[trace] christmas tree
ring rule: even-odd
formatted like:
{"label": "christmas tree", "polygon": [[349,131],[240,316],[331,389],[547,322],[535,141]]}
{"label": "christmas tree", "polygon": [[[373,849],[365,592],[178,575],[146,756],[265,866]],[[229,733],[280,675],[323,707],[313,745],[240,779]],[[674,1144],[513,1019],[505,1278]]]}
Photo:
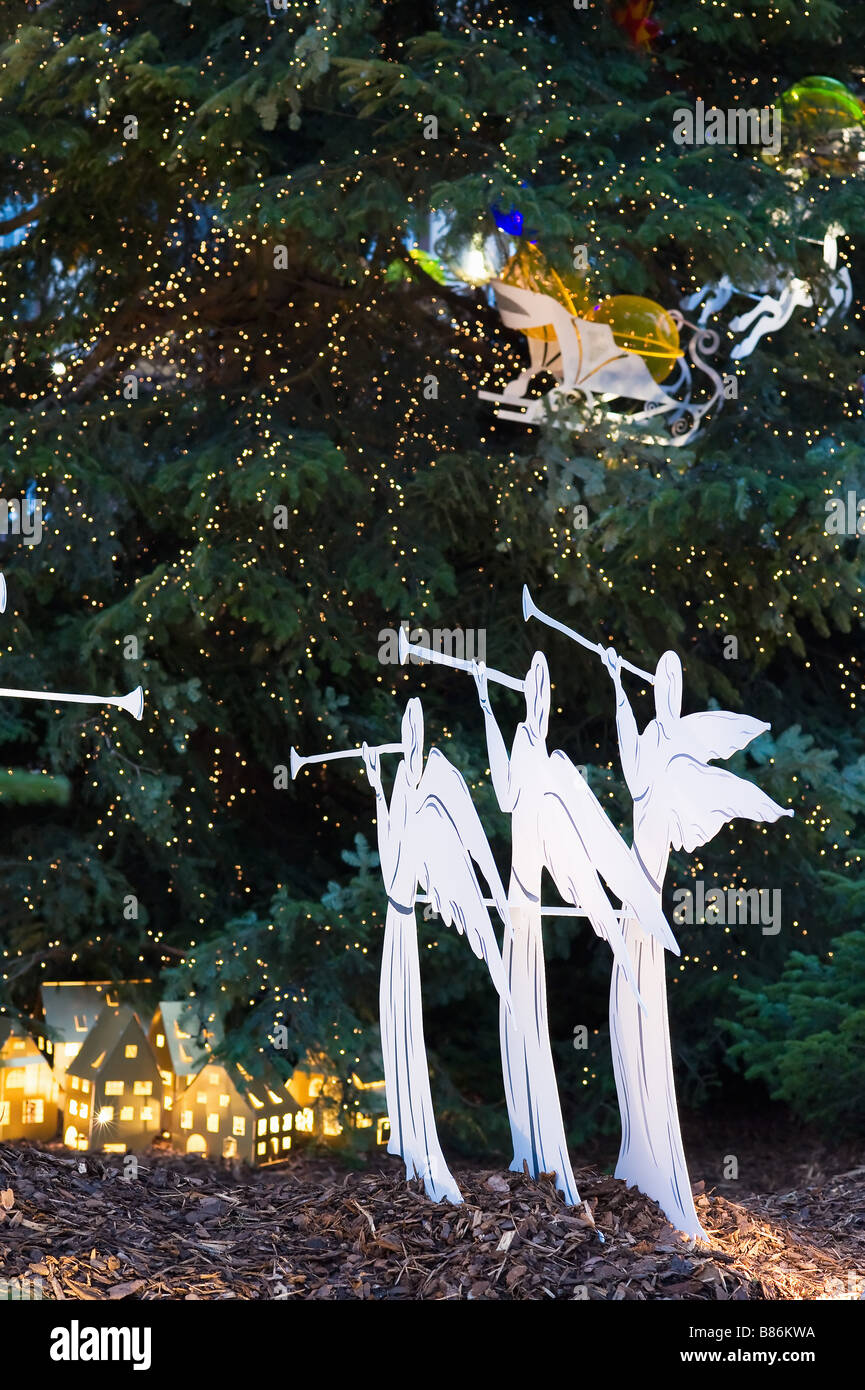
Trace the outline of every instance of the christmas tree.
{"label": "christmas tree", "polygon": [[[7,819],[3,851],[4,1006],[31,1011],[44,961],[65,977],[152,975],[163,993],[194,993],[221,1012],[228,1050],[252,1069],[283,1025],[289,1062],[324,1051],[344,1077],[376,1066],[376,987],[384,912],[368,785],[353,762],[290,780],[288,755],[393,741],[407,698],[422,695],[428,735],[465,774],[504,872],[509,832],[489,789],[483,731],[471,678],[393,660],[397,629],[460,629],[493,666],[522,675],[537,644],[547,652],[554,686],[551,737],[586,773],[617,825],[629,827],[608,677],[600,661],[519,618],[523,582],[554,616],[648,669],[668,647],[685,663],[685,708],[748,709],[773,729],[733,762],[797,815],[780,826],[726,830],[697,859],[673,861],[667,883],[782,890],[781,928],[674,923],[683,956],[668,962],[673,1039],[682,1098],[698,1104],[723,1077],[737,989],[774,985],[793,951],[822,956],[859,919],[837,885],[860,877],[865,778],[862,713],[862,540],[827,529],[827,501],[864,495],[860,302],[865,263],[855,239],[865,206],[856,142],[788,131],[788,144],[677,142],[677,111],[769,109],[803,78],[820,73],[861,92],[865,11],[857,4],[657,4],[648,24],[635,4],[463,4],[151,0],[147,3],[8,5],[0,16],[2,125],[3,497],[41,506],[41,539],[10,531],[0,542],[12,598],[4,620],[8,685],[147,689],[144,722],[0,704],[0,733],[16,771],[68,779],[69,799],[24,797]],[[725,275],[757,299],[791,275],[814,286],[813,300],[733,364],[726,315],[718,319],[724,395],[687,445],[611,423],[604,408],[528,426],[498,419],[477,389],[499,390],[526,365],[526,339],[504,327],[487,288],[490,238],[591,307],[628,294],[669,309]],[[451,1134],[475,1149],[505,1141],[493,995],[481,964],[432,919],[421,925],[433,1087]],[[609,957],[584,921],[560,919],[547,930],[551,1031],[572,1138],[616,1120],[606,1030]],[[814,331],[829,285],[821,247],[832,226],[856,304]],[[502,720],[521,718],[520,698],[501,693]]]}

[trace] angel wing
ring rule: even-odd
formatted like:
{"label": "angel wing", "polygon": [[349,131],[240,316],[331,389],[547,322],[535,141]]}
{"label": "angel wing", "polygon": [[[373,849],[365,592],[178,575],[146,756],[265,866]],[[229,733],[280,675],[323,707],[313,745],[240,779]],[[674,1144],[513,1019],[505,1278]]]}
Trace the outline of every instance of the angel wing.
{"label": "angel wing", "polygon": [[771,725],[748,716],[728,711],[706,711],[685,716],[679,720],[676,741],[680,748],[703,762],[713,759],[726,759],[745,747],[758,735],[770,729]]}
{"label": "angel wing", "polygon": [[561,381],[565,390],[580,388],[590,393],[632,398],[656,407],[673,408],[677,403],[655,381],[641,357],[616,343],[610,326],[581,318],[570,313],[566,307],[550,296],[499,281],[493,281],[497,310],[505,326],[525,333],[531,328],[546,327],[552,329],[558,343],[561,361],[554,359],[554,373]]}
{"label": "angel wing", "polygon": [[653,814],[666,815],[671,847],[689,852],[711,840],[726,823],[737,818],[746,818],[754,821],[773,822],[783,816],[793,816],[793,809],[783,809],[755,784],[723,769],[706,765],[688,754],[677,754],[669,761],[659,799],[653,802]]}
{"label": "angel wing", "polygon": [[544,797],[543,832],[547,866],[563,896],[571,880],[579,895],[569,900],[583,904],[581,881],[570,867],[570,855],[575,849],[579,851],[581,864],[587,863],[596,879],[599,874],[639,921],[643,930],[656,937],[663,946],[678,955],[679,948],[660,906],[655,890],[630,849],[609,820],[599,801],[564,753],[558,750],[549,759],[550,787]]}
{"label": "angel wing", "polygon": [[478,864],[503,923],[509,924],[507,898],[484,832],[464,778],[442,753],[434,748],[430,753],[419,787],[420,803],[408,829],[408,848],[416,869],[418,882],[448,926],[454,924],[460,933],[464,933],[475,955],[485,960],[498,994],[507,993],[503,964],[482,891],[472,861]]}
{"label": "angel wing", "polygon": [[672,407],[678,403],[654,380],[642,357],[616,343],[611,326],[575,317],[573,321],[580,348],[580,362],[574,385],[592,393],[641,400],[650,405]]}

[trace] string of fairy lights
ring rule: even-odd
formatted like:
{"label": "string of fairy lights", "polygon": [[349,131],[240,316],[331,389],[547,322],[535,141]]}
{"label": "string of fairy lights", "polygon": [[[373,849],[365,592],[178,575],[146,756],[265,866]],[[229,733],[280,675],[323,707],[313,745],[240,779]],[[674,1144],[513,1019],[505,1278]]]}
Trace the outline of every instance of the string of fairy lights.
{"label": "string of fairy lights", "polygon": [[[467,245],[489,232],[489,208],[497,197],[539,189],[575,232],[550,239],[585,244],[598,292],[617,290],[635,226],[652,228],[640,253],[684,293],[697,287],[707,237],[748,261],[754,251],[741,227],[716,213],[714,153],[689,163],[680,190],[662,185],[654,173],[669,157],[669,129],[634,116],[589,62],[578,78],[588,112],[574,106],[575,82],[547,41],[510,15],[480,5],[451,20],[467,47],[423,65],[411,40],[382,36],[387,67],[345,63],[339,108],[318,107],[315,78],[342,61],[341,45],[355,20],[332,7],[295,3],[270,15],[262,4],[244,23],[239,45],[246,71],[272,83],[240,97],[227,86],[233,75],[220,51],[201,53],[194,76],[211,93],[207,105],[175,95],[160,114],[159,147],[146,152],[163,195],[170,187],[177,203],[157,226],[117,211],[123,267],[84,238],[53,287],[56,312],[29,335],[48,363],[41,386],[28,371],[7,436],[10,457],[59,512],[45,552],[72,548],[63,530],[93,526],[75,469],[82,452],[134,419],[140,399],[123,394],[128,377],[156,409],[183,409],[189,427],[179,457],[193,456],[211,408],[223,411],[226,446],[205,476],[197,511],[172,563],[138,585],[133,598],[146,652],[164,599],[183,596],[202,660],[230,646],[240,664],[260,635],[242,613],[226,617],[226,592],[243,594],[279,557],[306,584],[310,621],[294,667],[279,681],[251,676],[257,690],[292,726],[304,723],[305,661],[321,671],[339,646],[327,612],[360,606],[342,574],[325,575],[328,540],[290,504],[291,530],[238,536],[232,574],[215,585],[202,558],[237,528],[226,482],[255,460],[262,481],[253,498],[260,510],[282,493],[288,460],[311,422],[300,396],[313,381],[321,399],[315,424],[330,431],[364,497],[354,522],[358,541],[384,523],[405,619],[423,627],[436,597],[402,525],[408,479],[435,467],[461,437],[451,422],[477,418],[477,448],[488,453],[495,518],[491,549],[513,547],[515,503],[549,491],[546,469],[520,470],[509,430],[476,409],[476,390],[508,375],[520,350],[493,321],[483,294],[428,292],[402,309],[375,237],[361,236],[353,259],[319,244],[314,284],[297,245],[306,207],[332,186],[336,203],[359,207],[371,183],[393,176],[405,186],[405,217],[394,233],[394,251],[429,210],[430,185],[473,175],[480,202],[475,220],[453,224]],[[358,125],[358,143],[341,165],[312,157],[299,168],[257,168],[220,128],[240,100],[254,107],[266,133],[289,111],[289,130],[327,115]],[[252,757],[217,719],[207,773],[178,789],[176,827],[164,834],[165,812],[150,811],[170,856],[193,848],[193,798],[209,797],[208,831],[257,795]],[[378,333],[382,323],[415,340],[428,333],[440,352],[431,370],[447,381],[447,409],[431,410],[420,377],[403,375],[397,338],[361,390],[371,414],[390,410],[386,451],[348,425],[342,404],[357,387],[353,365],[357,338]],[[140,90],[124,49],[140,25],[138,6],[114,3],[77,57],[93,76],[93,102],[83,118],[110,139]],[[129,726],[104,715],[111,752],[89,724],[80,731],[81,763],[90,789],[104,788],[103,759],[113,757],[117,779],[140,788],[146,741],[184,740],[196,721],[192,703],[173,711],[148,698],[141,746],[131,747]],[[685,602],[697,633],[724,633],[742,578],[696,541],[675,547],[679,572],[713,582],[715,591]],[[26,252],[47,254],[51,206],[63,178],[34,142],[21,151],[19,199],[35,212],[21,234]],[[421,139],[423,114],[436,111],[436,90],[474,91],[477,79],[499,70],[505,47],[508,77],[490,110],[454,112],[447,140]],[[548,534],[550,575],[557,581],[578,563],[591,581],[612,591],[616,576],[594,561],[570,522],[569,483]],[[821,555],[803,552],[773,576],[790,594],[777,614],[791,640],[813,607],[796,593],[838,584]],[[266,959],[250,961],[250,1006],[266,998],[277,1023],[310,1000],[304,990],[286,993]],[[99,814],[96,852],[105,854],[134,823],[128,797],[117,790]],[[604,105],[627,141],[641,128],[639,156],[598,155],[592,107]],[[31,318],[32,287],[0,275],[0,308],[13,326]],[[770,417],[761,424],[768,438],[805,451],[827,443],[819,423],[795,431]],[[423,673],[379,668],[373,680],[394,702],[429,687]],[[798,225],[818,225],[827,181],[815,178],[796,187]],[[863,683],[861,661],[849,652],[836,670],[853,715]],[[69,42],[46,13],[45,48],[31,59],[44,72]],[[406,131],[396,146],[381,147],[374,129],[381,101]],[[607,39],[605,15],[579,14],[588,52]],[[853,428],[863,420],[863,396],[851,382],[841,409]],[[646,568],[646,592],[653,595],[661,563],[636,549],[628,560]],[[0,380],[14,390],[23,364],[15,348],[0,365]],[[828,460],[816,471],[828,497],[845,482]],[[776,8],[745,13],[751,25],[791,24]],[[191,43],[203,28],[193,5],[176,16]],[[527,122],[544,150],[527,162],[519,133]],[[317,946],[351,926],[339,912],[315,938]],[[675,102],[682,93],[655,68],[656,96]],[[233,866],[239,904],[256,897],[239,864]],[[205,885],[194,932],[200,941],[211,925]],[[26,634],[13,612],[5,629],[8,654]],[[338,736],[338,724],[319,712],[323,752]],[[609,467],[640,469],[641,457],[620,448]],[[685,247],[673,227],[691,217],[695,244]],[[827,833],[831,825],[817,802],[805,820]],[[116,140],[111,158],[139,155],[138,144]],[[862,589],[847,597],[853,622],[862,622]],[[856,334],[862,318],[858,305],[839,333]],[[485,560],[476,571],[492,596],[496,587]],[[752,84],[730,74],[731,101]],[[726,150],[736,165],[755,158],[750,150]],[[711,947],[680,964],[680,972],[712,955]],[[274,269],[274,249],[286,252],[287,273]],[[100,287],[98,315],[87,292],[88,280]],[[838,438],[827,451],[840,462],[847,442]],[[164,931],[147,927],[153,948],[164,945]],[[80,603],[99,613],[103,601],[83,594]],[[754,409],[745,398],[737,406],[748,425]],[[143,682],[154,668],[144,654],[138,666]],[[316,829],[320,841],[341,823],[337,819]],[[343,948],[366,955],[368,947],[349,938]],[[147,839],[153,832],[138,814],[134,824]],[[192,939],[185,959],[194,970],[197,946]],[[621,224],[621,239],[610,238],[610,217]],[[596,742],[598,766],[615,775]],[[840,173],[832,181],[845,188],[855,175]],[[777,249],[794,250],[794,228]],[[145,459],[152,441],[138,433]],[[334,1051],[349,1055],[335,1032]]]}

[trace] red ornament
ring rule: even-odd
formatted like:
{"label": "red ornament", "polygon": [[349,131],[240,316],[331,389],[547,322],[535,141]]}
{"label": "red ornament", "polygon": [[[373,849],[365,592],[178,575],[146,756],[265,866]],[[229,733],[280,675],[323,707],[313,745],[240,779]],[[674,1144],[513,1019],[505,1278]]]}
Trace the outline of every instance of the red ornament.
{"label": "red ornament", "polygon": [[660,36],[663,32],[660,24],[651,17],[654,0],[627,0],[625,6],[614,11],[613,16],[615,23],[627,33],[633,45],[650,53],[652,41]]}

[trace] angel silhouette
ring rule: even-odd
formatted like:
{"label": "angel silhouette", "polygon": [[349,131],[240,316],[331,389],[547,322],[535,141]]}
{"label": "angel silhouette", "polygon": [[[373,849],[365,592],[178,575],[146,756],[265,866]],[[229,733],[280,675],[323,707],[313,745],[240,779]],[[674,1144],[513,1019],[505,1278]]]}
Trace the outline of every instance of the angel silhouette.
{"label": "angel silhouette", "polygon": [[[709,764],[712,759],[728,759],[771,725],[731,711],[709,711],[681,717],[682,669],[679,657],[669,650],[660,657],[654,676],[655,717],[640,734],[621,680],[622,663],[613,647],[602,653],[616,691],[618,744],[623,772],[634,803],[634,850],[659,905],[671,847],[690,852],[712,839],[725,824],[738,816],[767,823],[791,815],[752,782]],[[663,947],[651,925],[642,922],[639,911],[623,923],[625,943],[636,970],[638,988],[647,1013],[638,1010],[629,973],[616,963],[611,984],[610,1025],[614,1068],[622,1122],[622,1141],[615,1175],[657,1200],[673,1225],[692,1237],[706,1238],[694,1206],[680,1132],[671,1059]]]}
{"label": "angel silhouette", "polygon": [[617,915],[602,884],[602,878],[632,912],[637,912],[664,947],[679,951],[656,896],[635,859],[583,778],[563,752],[546,752],[550,699],[550,677],[545,656],[536,651],[525,680],[526,717],[516,730],[510,758],[490,704],[484,665],[473,662],[472,668],[485,720],[491,776],[500,808],[512,816],[512,859],[503,958],[511,1008],[501,1010],[500,1029],[504,1079],[514,1150],[511,1170],[522,1171],[525,1162],[531,1176],[553,1172],[568,1204],[580,1201],[568,1153],[549,1038],[542,932],[541,879],[546,867],[562,897],[590,921],[597,935],[608,942],[623,976],[638,989]]}
{"label": "angel silhouette", "polygon": [[388,1113],[392,1129],[387,1151],[404,1159],[407,1177],[421,1176],[429,1198],[460,1203],[462,1196],[444,1158],[437,1136],[424,1038],[415,903],[419,885],[447,927],[452,924],[465,936],[475,955],[484,960],[498,994],[507,996],[501,957],[473,863],[477,864],[504,924],[508,922],[507,898],[464,778],[440,751],[432,749],[423,768],[423,714],[419,698],[409,700],[402,719],[403,758],[396,772],[389,807],[383,791],[378,751],[363,744],[363,761],[375,794],[379,855],[388,900],[380,984],[380,1021]]}

